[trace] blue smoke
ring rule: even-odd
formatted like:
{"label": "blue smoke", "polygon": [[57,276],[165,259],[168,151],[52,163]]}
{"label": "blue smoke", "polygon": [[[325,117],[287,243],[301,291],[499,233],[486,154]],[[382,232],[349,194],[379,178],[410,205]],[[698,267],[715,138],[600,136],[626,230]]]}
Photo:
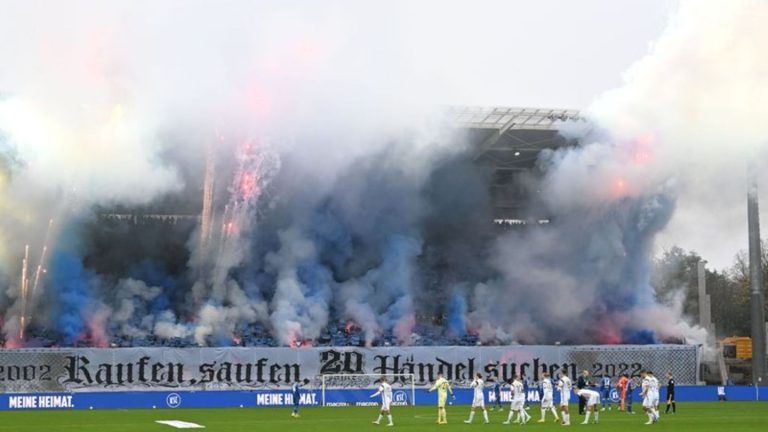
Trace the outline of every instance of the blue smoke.
{"label": "blue smoke", "polygon": [[90,293],[89,281],[93,275],[84,269],[80,257],[70,252],[60,250],[53,253],[49,274],[49,284],[57,301],[57,309],[54,321],[62,335],[65,345],[73,345],[82,335],[87,327],[84,315],[89,305]]}
{"label": "blue smoke", "polygon": [[149,307],[152,314],[156,314],[170,309],[172,304],[173,297],[178,286],[178,282],[176,278],[167,273],[162,267],[155,262],[150,260],[144,260],[133,268],[130,275],[134,279],[144,281],[148,287],[158,287],[162,288],[161,293],[150,302]]}
{"label": "blue smoke", "polygon": [[660,343],[654,332],[650,330],[645,329],[643,330],[639,330],[632,332],[626,332],[623,336],[623,343],[630,344],[644,345],[651,344],[655,344]]}
{"label": "blue smoke", "polygon": [[447,307],[448,329],[449,334],[456,337],[463,337],[466,333],[466,324],[467,306],[465,296],[461,293],[457,292],[452,297]]}

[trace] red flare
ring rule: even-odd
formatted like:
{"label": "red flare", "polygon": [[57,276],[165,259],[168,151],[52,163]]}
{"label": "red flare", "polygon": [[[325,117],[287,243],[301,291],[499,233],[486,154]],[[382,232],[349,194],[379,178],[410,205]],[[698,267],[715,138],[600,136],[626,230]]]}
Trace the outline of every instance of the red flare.
{"label": "red flare", "polygon": [[622,198],[627,195],[628,189],[628,185],[624,178],[618,177],[613,182],[611,186],[612,197],[617,199]]}
{"label": "red flare", "polygon": [[643,165],[651,162],[653,158],[653,147],[656,140],[654,135],[651,133],[646,133],[637,138],[633,143],[632,147],[633,159],[635,164],[639,165]]}

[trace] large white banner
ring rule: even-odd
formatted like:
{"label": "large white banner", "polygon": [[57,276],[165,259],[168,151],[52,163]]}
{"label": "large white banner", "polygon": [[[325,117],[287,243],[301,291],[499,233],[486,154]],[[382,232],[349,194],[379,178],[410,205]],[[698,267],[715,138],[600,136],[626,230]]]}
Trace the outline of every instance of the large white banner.
{"label": "large white banner", "polygon": [[[302,348],[192,348],[40,349],[0,350],[0,392],[56,392],[194,389],[203,390],[288,388],[294,381],[308,379],[319,385],[321,374],[414,374],[417,387],[426,386],[434,381],[439,371],[457,385],[467,384],[475,374],[507,380],[514,374],[524,374],[532,381],[537,381],[545,370],[553,375],[564,370],[574,378],[582,370],[588,370],[594,375],[607,375],[615,378],[624,372],[634,377],[647,368],[658,374],[673,372],[679,384],[695,384],[698,380],[699,360],[698,347],[682,345],[649,345],[643,346],[526,346],[480,347]],[[373,386],[373,381],[339,381],[337,386]],[[405,385],[401,380],[394,384]]]}

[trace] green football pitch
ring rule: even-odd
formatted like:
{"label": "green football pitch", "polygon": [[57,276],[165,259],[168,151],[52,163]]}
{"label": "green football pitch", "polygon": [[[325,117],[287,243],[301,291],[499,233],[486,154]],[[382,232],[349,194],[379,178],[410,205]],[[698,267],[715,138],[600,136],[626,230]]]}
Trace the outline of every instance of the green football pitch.
{"label": "green football pitch", "polygon": [[[371,424],[377,415],[376,407],[334,408],[301,408],[301,418],[292,419],[289,408],[230,409],[124,410],[5,412],[1,414],[0,431],[89,431],[110,432],[169,431],[180,430],[173,427],[156,423],[156,421],[175,420],[194,423],[204,426],[206,431],[278,431],[345,432],[387,429],[417,431],[465,431],[475,428],[486,431],[510,430],[523,427],[528,430],[549,431],[559,430],[563,427],[553,422],[550,413],[549,422],[544,424],[534,423],[539,417],[539,407],[531,406],[529,411],[534,420],[525,426],[500,424],[506,419],[507,412],[490,412],[491,425],[481,425],[477,416],[473,425],[464,424],[470,408],[464,406],[448,406],[448,425],[435,425],[436,411],[430,407],[397,407],[394,411],[395,428],[389,428]],[[634,415],[613,411],[600,412],[600,424],[579,425],[582,417],[572,414],[570,428],[588,430],[620,431],[641,430],[688,431],[694,432],[715,431],[768,431],[768,404],[764,402],[724,402],[720,403],[680,403],[676,415],[662,415],[660,423],[649,426],[643,425],[648,418],[640,413]]]}

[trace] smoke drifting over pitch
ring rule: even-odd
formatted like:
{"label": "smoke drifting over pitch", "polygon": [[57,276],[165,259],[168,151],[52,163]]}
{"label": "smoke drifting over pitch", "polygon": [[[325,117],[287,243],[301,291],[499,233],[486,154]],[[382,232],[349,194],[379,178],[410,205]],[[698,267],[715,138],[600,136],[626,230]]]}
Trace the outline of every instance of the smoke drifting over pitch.
{"label": "smoke drifting over pitch", "polygon": [[[658,304],[649,283],[649,265],[656,237],[673,221],[680,202],[697,202],[701,184],[722,183],[719,168],[735,169],[746,152],[764,153],[757,133],[742,123],[735,133],[718,127],[718,139],[734,142],[733,159],[713,155],[710,134],[719,114],[700,93],[707,87],[718,101],[739,82],[715,75],[732,39],[761,63],[765,29],[743,24],[768,13],[764,4],[746,3],[728,7],[725,14],[714,3],[700,9],[684,2],[667,31],[619,89],[602,97],[591,110],[594,126],[588,132],[564,123],[564,132],[580,138],[581,146],[543,154],[538,162],[545,177],[530,186],[538,192],[537,211],[551,215],[551,224],[504,231],[493,226],[488,173],[474,163],[465,139],[445,124],[437,107],[445,88],[426,78],[441,71],[441,61],[415,61],[397,29],[404,8],[340,3],[291,8],[273,4],[222,9],[212,16],[198,3],[180,11],[169,1],[145,14],[146,5],[105,8],[83,3],[88,20],[69,9],[43,17],[38,35],[25,30],[33,11],[12,9],[1,40],[24,40],[23,48],[0,46],[9,68],[0,74],[0,285],[4,293],[0,300],[6,346],[23,346],[28,340],[22,329],[53,329],[60,345],[86,340],[100,346],[118,338],[187,338],[203,345],[229,345],[255,328],[265,328],[280,346],[314,342],[330,322],[344,321],[362,330],[369,345],[387,337],[407,345],[434,316],[451,337],[474,334],[487,343],[585,343],[654,342],[669,338],[706,339],[703,330],[686,325],[679,306]],[[104,212],[202,214],[170,224],[133,225],[99,217]],[[731,72],[758,91],[737,96],[742,100],[765,97],[766,83],[748,67],[736,64]],[[689,42],[706,35],[717,52],[687,57]],[[738,117],[744,123],[764,116],[768,101],[756,101]],[[671,86],[665,74],[685,73],[688,63],[700,74]],[[42,274],[36,295],[26,288],[39,264]],[[713,16],[724,17],[717,33],[708,25]],[[698,168],[694,176],[684,168],[691,162]]]}

